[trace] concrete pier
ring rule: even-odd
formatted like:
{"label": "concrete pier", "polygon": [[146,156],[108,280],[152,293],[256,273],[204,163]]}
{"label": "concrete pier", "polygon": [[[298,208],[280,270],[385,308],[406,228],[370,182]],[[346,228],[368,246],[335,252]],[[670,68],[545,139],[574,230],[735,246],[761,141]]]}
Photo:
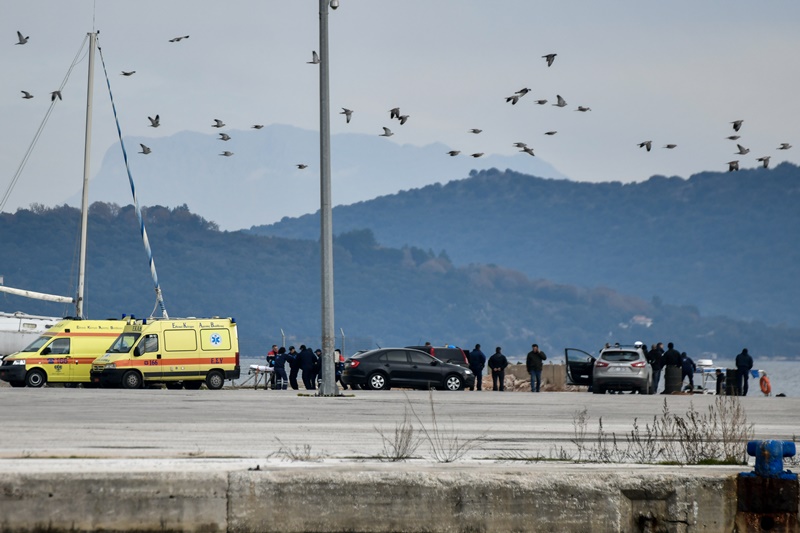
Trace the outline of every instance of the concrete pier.
{"label": "concrete pier", "polygon": [[[289,391],[239,390],[208,391],[43,389],[0,389],[0,425],[0,531],[454,531],[623,531],[733,531],[737,510],[736,476],[753,466],[687,466],[591,464],[549,460],[557,449],[568,451],[574,439],[573,415],[584,408],[590,418],[587,439],[595,438],[597,421],[602,416],[604,431],[625,434],[636,417],[642,425],[662,411],[665,400],[671,412],[681,413],[691,406],[702,412],[715,402],[713,397],[614,395],[600,396],[584,393],[537,393],[360,391],[342,398],[316,398]],[[453,463],[438,463],[424,441],[408,462],[386,462],[385,442],[378,430],[389,436],[404,419],[418,428],[431,426],[434,413],[441,433],[467,440],[470,449]],[[758,438],[793,439],[798,399],[753,397],[740,398]]]}

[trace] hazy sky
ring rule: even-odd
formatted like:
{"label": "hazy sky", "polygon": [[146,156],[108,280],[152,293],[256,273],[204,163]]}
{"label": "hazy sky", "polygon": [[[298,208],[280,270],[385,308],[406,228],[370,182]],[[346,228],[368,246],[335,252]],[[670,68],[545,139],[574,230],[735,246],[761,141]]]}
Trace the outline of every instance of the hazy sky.
{"label": "hazy sky", "polygon": [[[377,135],[385,125],[396,133],[385,142],[420,145],[439,142],[467,152],[514,154],[513,142],[525,142],[562,173],[578,181],[642,181],[654,174],[687,176],[706,170],[727,170],[727,161],[739,159],[743,168],[755,166],[757,156],[771,155],[773,165],[783,160],[798,162],[800,91],[800,3],[796,0],[753,0],[644,2],[640,0],[569,0],[542,2],[531,0],[340,0],[341,7],[330,15],[332,133],[355,132]],[[4,3],[0,20],[0,112],[5,126],[0,131],[0,195],[4,193],[50,104],[49,93],[60,85],[86,33],[97,27],[125,135],[161,137],[185,130],[213,133],[212,119],[221,118],[233,129],[244,129],[255,123],[280,123],[318,130],[318,67],[306,63],[318,46],[318,0],[97,0],[30,0]],[[87,61],[85,57],[76,67],[4,211],[37,202],[50,205],[63,202],[81,185]],[[95,91],[92,174],[98,172],[102,155],[117,140],[98,55]],[[739,142],[752,152],[737,156],[730,121],[744,119]],[[397,106],[411,118],[404,127],[389,119],[388,109]],[[513,107],[503,99],[525,86],[532,90]],[[356,110],[349,126],[338,112],[342,106]],[[161,115],[160,128],[149,128],[147,116]],[[31,39],[26,45],[15,45],[17,29]],[[565,108],[552,107],[558,93],[569,103]],[[654,142],[650,154],[636,145],[647,139]],[[318,159],[318,145],[308,146],[309,160]],[[541,55],[559,54],[549,69]],[[776,151],[782,141],[797,145],[789,151]],[[32,100],[21,99],[21,89],[35,94]],[[191,37],[175,44],[168,39],[187,34]],[[468,128],[483,128],[479,137],[467,133]],[[120,70],[136,70],[132,77],[121,77]],[[591,107],[590,113],[575,112],[578,105]],[[679,145],[674,151],[661,148],[667,142]],[[543,97],[550,101],[542,107],[533,102]]]}

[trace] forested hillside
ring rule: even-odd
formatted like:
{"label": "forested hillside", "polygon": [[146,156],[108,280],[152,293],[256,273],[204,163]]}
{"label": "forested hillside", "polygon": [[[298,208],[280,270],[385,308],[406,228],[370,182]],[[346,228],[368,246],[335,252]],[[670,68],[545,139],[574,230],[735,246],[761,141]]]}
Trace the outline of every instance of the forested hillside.
{"label": "forested hillside", "polygon": [[[392,248],[379,246],[370,230],[354,230],[335,238],[335,331],[347,334],[347,351],[376,346],[416,344],[428,340],[436,344],[502,346],[509,356],[522,356],[534,341],[556,358],[566,346],[596,349],[605,342],[672,341],[689,353],[714,352],[730,357],[746,345],[758,356],[792,356],[800,354],[800,331],[701,315],[694,306],[678,307],[627,296],[608,289],[585,289],[530,277],[508,268],[477,263],[456,268],[446,254],[411,246]],[[258,236],[240,232],[222,232],[184,207],[169,209],[157,206],[146,209],[145,219],[167,308],[172,317],[223,315],[237,318],[243,355],[262,355],[285,331],[288,343],[320,345],[319,260],[318,241]],[[86,309],[90,318],[118,317],[125,313],[143,317],[153,312],[155,297],[133,207],[96,203],[90,209]],[[7,285],[36,291],[74,294],[79,212],[67,206],[0,213],[0,233],[3,239],[0,269]],[[72,313],[68,307],[0,294],[2,310],[54,315]]]}
{"label": "forested hillside", "polygon": [[[800,299],[800,248],[797,241],[800,224],[800,168],[786,162],[773,169],[756,168],[729,173],[705,172],[686,179],[655,176],[642,183],[585,183],[539,178],[510,171],[491,170],[472,174],[470,178],[402,192],[334,209],[334,230],[341,233],[369,227],[380,244],[396,248],[406,244],[446,252],[456,265],[492,263],[526,273],[529,277],[584,287],[606,287],[650,301],[697,306],[704,315],[722,315],[800,327],[800,313],[796,304]],[[318,214],[293,219],[286,218],[274,225],[251,228],[253,233],[298,238],[319,238]]]}

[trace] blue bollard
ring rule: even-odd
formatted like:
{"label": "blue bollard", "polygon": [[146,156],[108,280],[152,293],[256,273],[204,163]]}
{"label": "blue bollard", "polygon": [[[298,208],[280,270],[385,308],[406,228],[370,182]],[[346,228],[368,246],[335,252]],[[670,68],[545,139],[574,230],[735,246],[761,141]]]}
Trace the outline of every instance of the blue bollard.
{"label": "blue bollard", "polygon": [[748,442],[747,447],[747,453],[751,456],[755,456],[755,469],[753,473],[743,473],[744,476],[757,476],[767,478],[772,478],[796,480],[798,476],[783,468],[783,458],[788,457],[793,457],[796,453],[796,448],[795,443],[790,441],[770,440],[757,440]]}

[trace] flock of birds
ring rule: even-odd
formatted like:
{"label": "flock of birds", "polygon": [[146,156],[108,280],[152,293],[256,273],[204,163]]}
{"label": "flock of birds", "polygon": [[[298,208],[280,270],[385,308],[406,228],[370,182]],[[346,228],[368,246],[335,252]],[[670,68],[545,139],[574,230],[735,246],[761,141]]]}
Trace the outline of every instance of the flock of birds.
{"label": "flock of birds", "polygon": [[[735,134],[726,137],[727,140],[736,141],[742,137],[738,134],[743,124],[744,120],[739,120],[730,121]],[[732,160],[727,163],[728,167],[728,172],[739,171],[739,160]],[[771,156],[766,155],[755,159],[762,164],[762,168],[768,168]],[[737,150],[736,155],[745,155],[749,153],[750,149],[743,146],[737,143]],[[649,152],[652,147],[652,141],[648,140],[638,144],[639,148],[644,148]],[[787,150],[793,146],[788,143],[780,143],[777,150]],[[677,147],[677,144],[665,144],[664,149],[673,149]]]}
{"label": "flock of birds", "polygon": [[[389,120],[398,120],[400,127],[408,122],[410,115],[402,114],[399,107],[394,107],[389,110]],[[526,87],[505,98],[505,102],[515,105],[532,90]],[[735,134],[727,137],[728,140],[737,141],[740,137],[739,132],[745,120],[736,120],[731,122]],[[535,157],[534,149],[523,142],[516,142],[512,145],[521,151]],[[347,125],[351,122],[355,110],[343,108],[339,114],[344,115]],[[551,67],[557,57],[557,53],[549,53],[542,56],[546,63],[547,67]],[[565,99],[560,95],[556,95],[556,102],[550,105],[564,109],[568,104]],[[28,43],[30,37],[17,30],[18,45],[24,45]],[[160,115],[156,113],[155,117],[147,117],[150,122],[150,127],[156,128],[160,127]],[[739,171],[739,160],[732,160],[727,163],[729,172]],[[764,168],[768,168],[771,156],[766,155],[756,159]],[[639,148],[645,148],[647,152],[651,152],[653,141],[647,140],[637,144]],[[319,65],[321,61],[317,52],[312,50],[312,58],[307,64]],[[387,138],[395,135],[389,127],[383,126],[383,132],[378,135]],[[222,120],[214,118],[211,126],[218,129],[227,126]],[[736,155],[746,155],[751,151],[738,143]],[[61,90],[51,91],[51,101],[62,100]],[[152,149],[144,144],[140,144],[141,150],[139,154],[148,155],[152,153]],[[168,39],[170,43],[176,43],[189,38],[189,34]],[[226,142],[232,138],[228,133],[220,132],[218,140]],[[783,142],[778,146],[777,150],[787,150],[791,148],[791,144]],[[591,111],[591,107],[579,105],[574,111],[585,112]],[[28,100],[35,97],[28,91],[22,90],[22,98]],[[234,156],[234,152],[225,149],[218,155],[226,157]],[[136,70],[126,71],[122,70],[121,75],[125,77],[129,77],[135,74]],[[461,150],[451,150],[445,153],[452,157],[460,155]],[[475,135],[480,134],[483,130],[479,128],[472,128],[467,131]],[[675,149],[678,145],[674,143],[664,144],[663,149]],[[474,158],[482,157],[485,152],[474,152],[468,155]],[[544,105],[548,103],[548,99],[538,99],[534,102],[539,105]],[[297,163],[296,167],[301,170],[308,168],[307,163]],[[558,130],[550,130],[543,134],[551,136],[558,134]],[[257,130],[263,128],[264,124],[255,124],[250,127]]]}

